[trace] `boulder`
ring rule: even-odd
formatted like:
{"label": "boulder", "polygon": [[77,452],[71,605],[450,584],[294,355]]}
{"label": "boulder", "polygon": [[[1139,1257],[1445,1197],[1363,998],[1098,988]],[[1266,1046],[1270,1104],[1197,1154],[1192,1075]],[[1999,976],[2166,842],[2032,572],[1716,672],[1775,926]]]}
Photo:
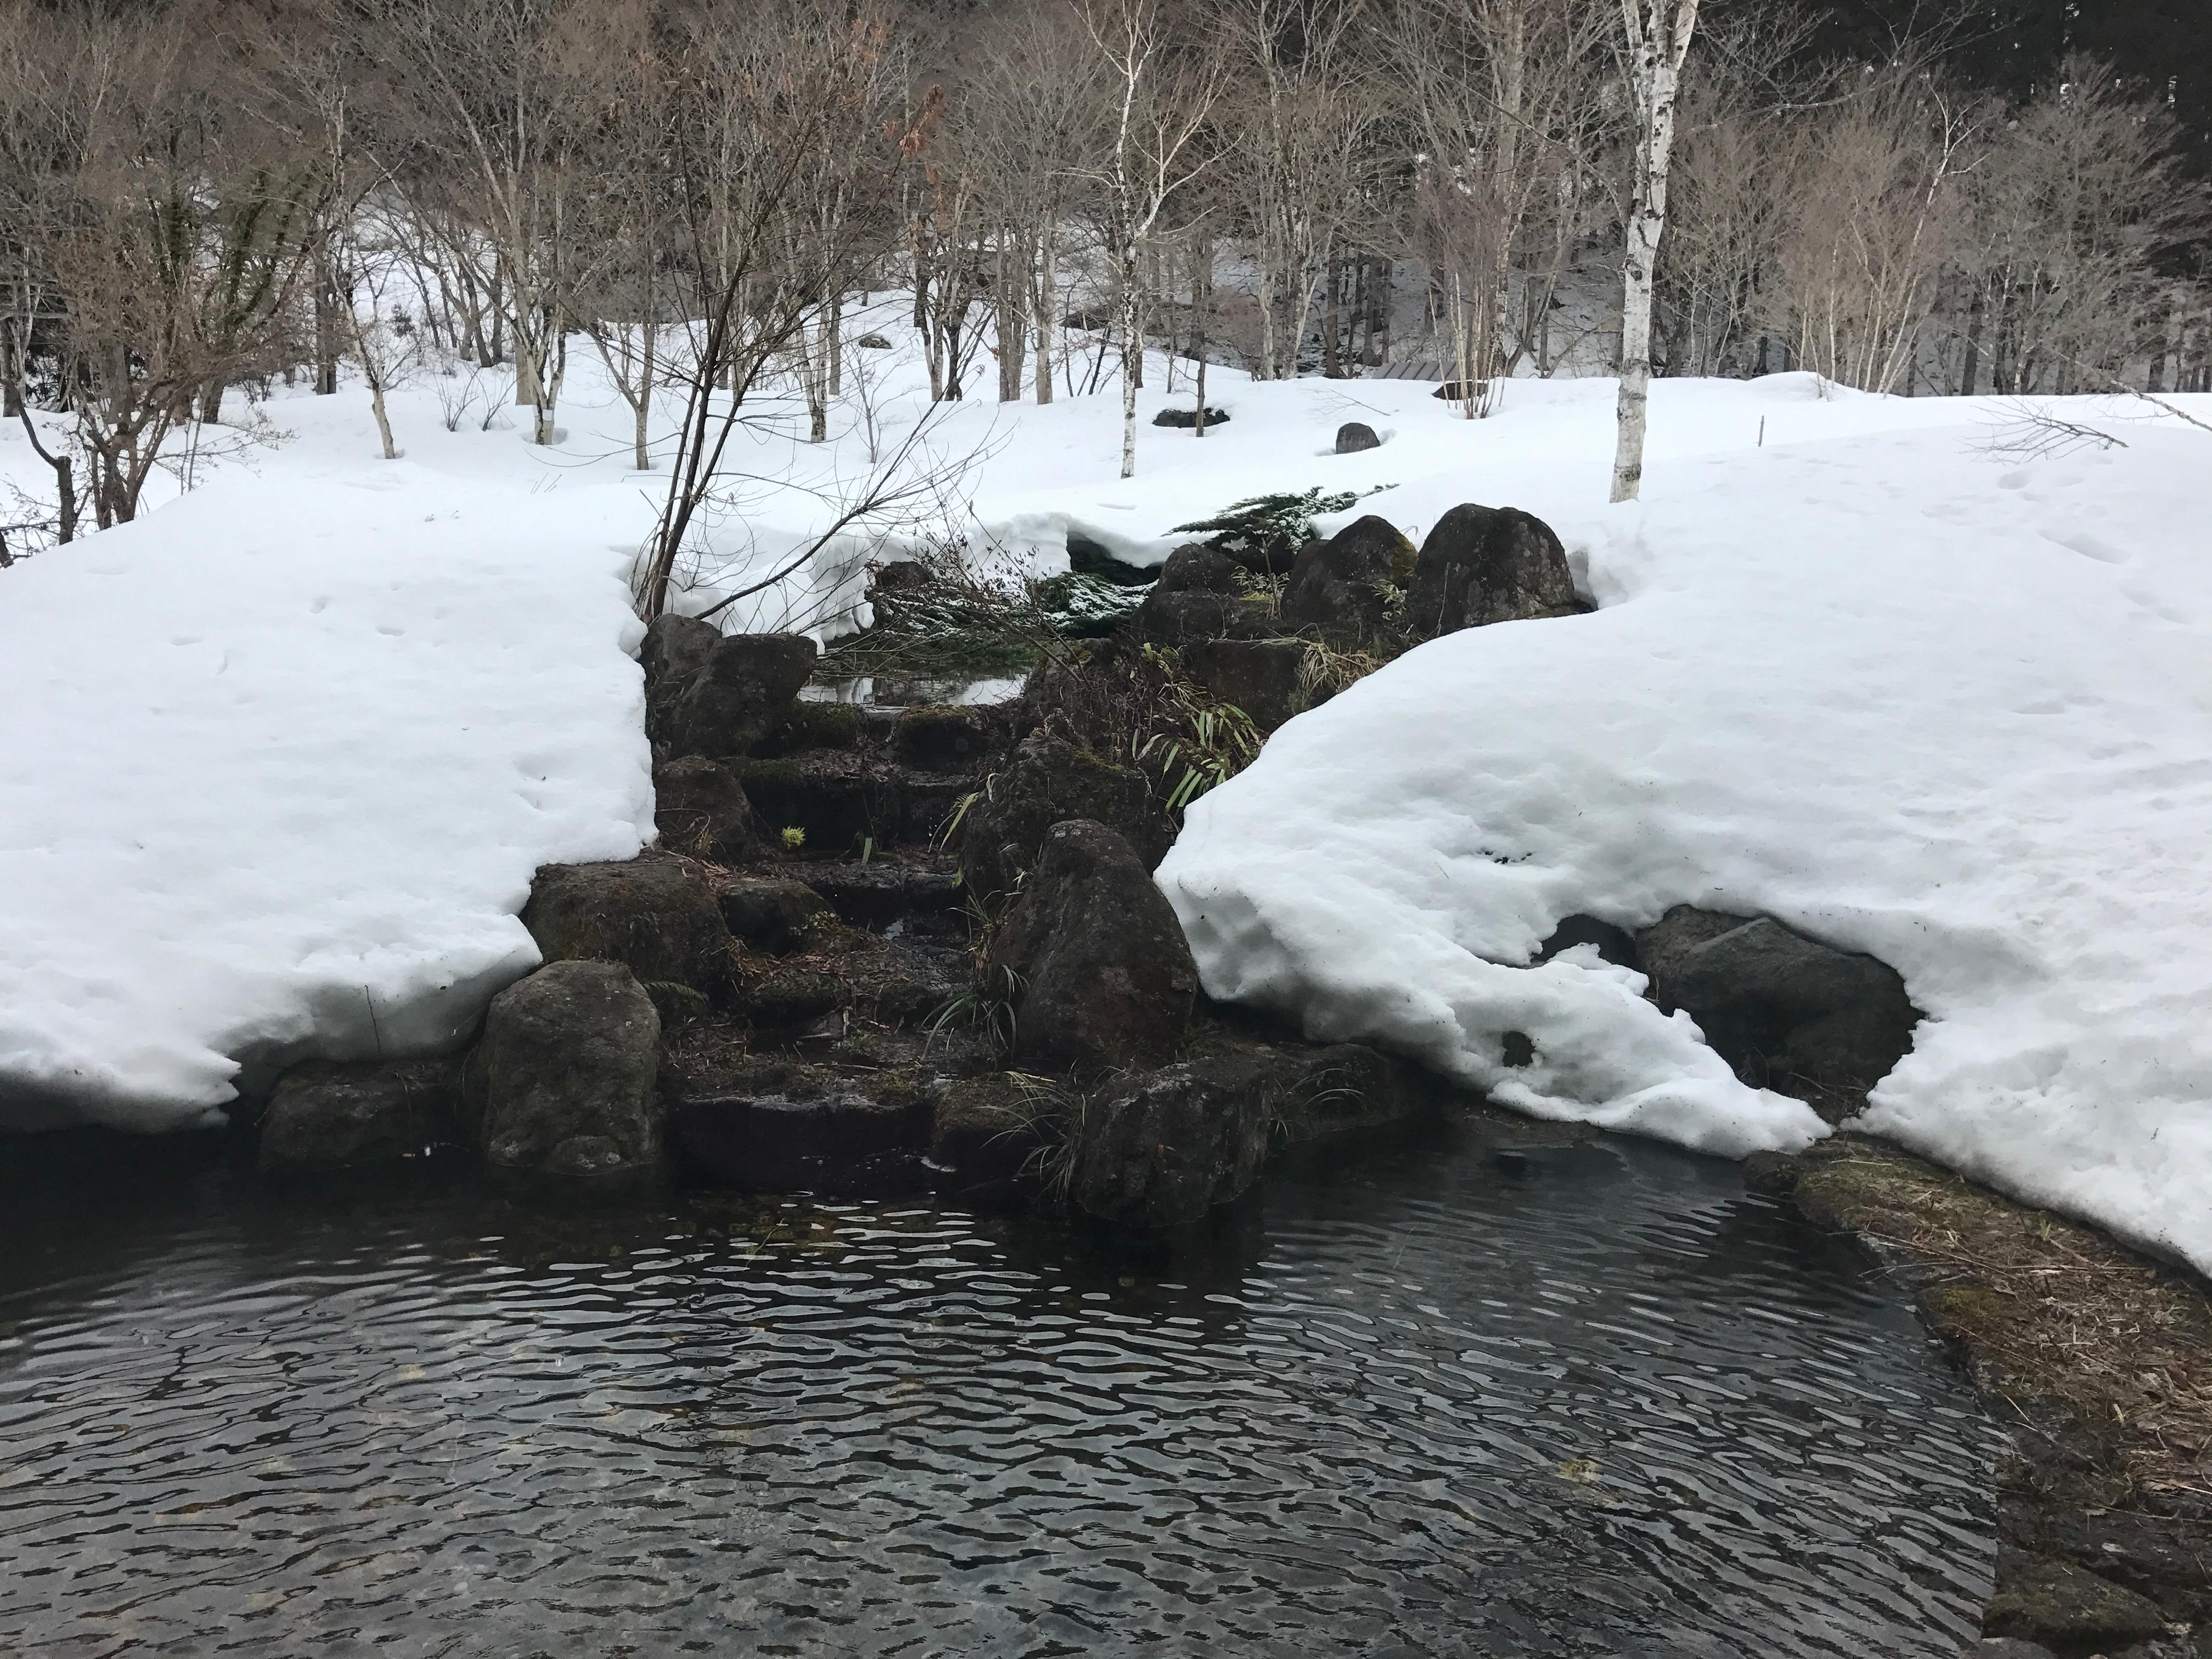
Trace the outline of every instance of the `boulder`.
{"label": "boulder", "polygon": [[1371,514],[1355,521],[1326,542],[1309,543],[1292,565],[1282,599],[1281,617],[1289,627],[1315,630],[1325,638],[1352,645],[1403,633],[1405,595],[1413,576],[1418,553],[1408,539],[1387,520]]}
{"label": "boulder", "polygon": [[633,1189],[659,1178],[664,1164],[661,1124],[654,1092],[661,1023],[651,1000],[628,967],[611,962],[559,960],[495,996],[487,1013],[483,1036],[469,1064],[464,1107],[492,1175],[505,1181],[585,1194]]}
{"label": "boulder", "polygon": [[1094,1095],[1085,1106],[1070,1167],[1068,1194],[1076,1206],[1096,1218],[1125,1227],[1169,1228],[1201,1221],[1211,1208],[1241,1195],[1256,1178],[1264,1162],[1268,1138],[1267,1093],[1254,1079],[1209,1075],[1184,1064],[1124,1078]]}
{"label": "boulder", "polygon": [[453,1099],[450,1061],[349,1064],[313,1061],[289,1069],[278,1082],[259,1125],[258,1169],[264,1175],[279,1177],[328,1173],[387,1165],[416,1157],[429,1145],[449,1135]]}
{"label": "boulder", "polygon": [[1193,641],[1181,650],[1182,671],[1218,700],[1244,712],[1261,733],[1270,732],[1312,704],[1315,695],[1305,681],[1310,648],[1305,641],[1288,639],[1222,639]]}
{"label": "boulder", "polygon": [[1237,584],[1241,567],[1231,556],[1202,544],[1189,544],[1173,551],[1162,567],[1157,581],[1127,624],[1135,637],[1152,643],[1173,646],[1227,637],[1255,638],[1269,631],[1271,618],[1265,604],[1243,597]]}
{"label": "boulder", "polygon": [[1160,568],[1153,592],[1203,592],[1225,594],[1237,593],[1240,565],[1227,554],[1200,542],[1183,545],[1171,551]]}
{"label": "boulder", "polygon": [[798,635],[738,635],[719,638],[704,660],[684,673],[695,642],[690,635],[664,656],[669,666],[659,692],[648,694],[648,733],[659,750],[671,757],[701,755],[720,758],[745,756],[789,718],[799,691],[812,672],[817,649],[811,639]]}
{"label": "boulder", "polygon": [[1037,866],[989,945],[983,965],[985,983],[1011,987],[1014,1027],[1013,1054],[1025,1067],[1088,1073],[1159,1065],[1175,1055],[1186,1033],[1197,989],[1196,968],[1174,912],[1126,838],[1096,821],[1074,820],[1056,823],[1048,833]]}
{"label": "boulder", "polygon": [[1053,824],[1078,817],[1103,823],[1127,836],[1150,868],[1166,851],[1169,837],[1152,810],[1148,784],[1142,775],[1054,738],[1035,733],[1017,746],[1007,767],[990,779],[961,817],[956,848],[969,894],[986,902],[1013,893],[1023,873],[1036,860]]}
{"label": "boulder", "polygon": [[538,872],[520,919],[547,961],[591,960],[622,963],[641,981],[674,981],[712,996],[720,994],[727,983],[732,941],[706,880],[674,857],[649,854],[625,862],[544,866]]}
{"label": "boulder", "polygon": [[1997,1590],[1984,1609],[1984,1634],[2041,1643],[2065,1659],[2097,1651],[2112,1651],[2165,1633],[2166,1620],[2156,1602],[2075,1565],[2055,1558],[2007,1555],[2000,1559]]}
{"label": "boulder", "polygon": [[926,1080],[910,1073],[850,1078],[830,1067],[772,1060],[750,1064],[708,1091],[678,1097],[669,1109],[669,1134],[691,1170],[718,1183],[755,1191],[808,1191],[858,1196],[920,1190],[929,1183],[921,1159],[932,1130],[932,1104]]}
{"label": "boulder", "polygon": [[753,950],[780,956],[801,949],[819,937],[823,924],[835,921],[831,906],[805,883],[787,878],[765,877],[737,880],[721,892],[717,902],[730,935]]}
{"label": "boulder", "polygon": [[1370,427],[1362,422],[1352,422],[1341,425],[1337,431],[1334,441],[1334,453],[1340,454],[1359,453],[1380,447],[1382,441]]}
{"label": "boulder", "polygon": [[[1170,407],[1161,410],[1154,417],[1152,423],[1157,428],[1194,429],[1198,422],[1195,408]],[[1227,423],[1231,418],[1226,410],[1208,407],[1206,411],[1206,423],[1208,428]]]}
{"label": "boulder", "polygon": [[1750,1082],[1778,1085],[1792,1078],[1826,1089],[1862,1092],[1881,1079],[1909,1048],[1918,1017],[1896,971],[1870,956],[1840,951],[1796,933],[1769,917],[1742,918],[1678,906],[1636,939],[1652,996],[1664,1010],[1684,1009],[1697,1021],[1708,1042]]}
{"label": "boulder", "polygon": [[656,799],[655,823],[664,849],[721,864],[737,864],[760,854],[764,847],[750,803],[738,778],[723,763],[701,757],[690,757],[658,764],[653,772]]}
{"label": "boulder", "polygon": [[1417,636],[1428,637],[1504,621],[1571,616],[1583,611],[1559,539],[1544,522],[1520,510],[1463,504],[1449,510],[1436,523],[1419,550],[1407,603],[1407,619]]}

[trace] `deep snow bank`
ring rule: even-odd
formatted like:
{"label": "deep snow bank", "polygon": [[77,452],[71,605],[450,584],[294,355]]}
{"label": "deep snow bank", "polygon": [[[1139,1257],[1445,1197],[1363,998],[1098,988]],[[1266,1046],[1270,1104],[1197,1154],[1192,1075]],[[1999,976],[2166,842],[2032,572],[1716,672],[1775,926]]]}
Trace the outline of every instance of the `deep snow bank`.
{"label": "deep snow bank", "polygon": [[[1562,916],[1580,911],[1633,927],[1680,902],[1775,915],[1812,936],[1891,962],[1927,1015],[1914,1050],[1875,1094],[1863,1126],[2031,1200],[2072,1211],[2212,1268],[2212,572],[2203,526],[2212,438],[2172,423],[2114,425],[2130,447],[2042,461],[1996,460],[1982,451],[1996,411],[1966,403],[1848,398],[1790,410],[1796,443],[1655,465],[1643,506],[1591,509],[1606,449],[1602,404],[1591,398],[1559,465],[1498,422],[1490,465],[1379,499],[1389,516],[1433,521],[1443,495],[1528,507],[1556,523],[1603,609],[1590,617],[1474,629],[1429,644],[1277,733],[1250,770],[1199,803],[1158,878],[1186,924],[1210,993],[1292,1010],[1318,1035],[1382,1038],[1531,1111],[1629,1127],[1723,1152],[1800,1143],[1820,1130],[1804,1108],[1740,1086],[1680,1019],[1664,1021],[1602,965],[1517,969]],[[1783,385],[1668,385],[1658,408],[1679,457],[1697,432],[1741,428]],[[1499,1045],[1509,1030],[1534,1037],[1537,1063],[1507,1068]],[[1530,433],[1577,424],[1566,392]],[[1894,421],[1916,430],[1847,435]]]}
{"label": "deep snow bank", "polygon": [[234,474],[141,520],[30,561],[0,582],[0,1129],[82,1120],[151,1129],[206,1120],[231,1093],[239,1058],[278,1060],[304,1045],[338,1057],[421,1048],[455,1037],[493,992],[538,959],[515,915],[540,863],[634,855],[651,831],[652,802],[625,575],[630,547],[583,501],[477,480],[466,487],[407,462],[325,470],[284,459],[266,477]]}

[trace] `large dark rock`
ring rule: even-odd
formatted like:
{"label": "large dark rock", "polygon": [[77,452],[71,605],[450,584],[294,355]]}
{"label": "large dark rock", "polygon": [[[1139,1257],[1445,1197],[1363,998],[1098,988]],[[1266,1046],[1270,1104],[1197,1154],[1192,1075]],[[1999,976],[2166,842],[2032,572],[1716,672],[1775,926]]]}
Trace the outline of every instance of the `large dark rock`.
{"label": "large dark rock", "polygon": [[1564,549],[1554,533],[1541,520],[1517,509],[1463,504],[1449,510],[1436,523],[1419,550],[1407,603],[1407,621],[1417,635],[1426,637],[1504,621],[1570,616],[1584,609],[1574,588]]}
{"label": "large dark rock", "polygon": [[465,1114],[494,1176],[510,1182],[579,1195],[632,1189],[658,1179],[664,1167],[661,1123],[654,1092],[661,1023],[652,1002],[629,968],[606,961],[561,961],[551,963],[495,997],[487,1013],[483,1037],[469,1060],[464,1098]]}
{"label": "large dark rock", "polygon": [[2156,1602],[2066,1562],[2051,1558],[2008,1556],[2000,1561],[1998,1589],[1985,1608],[1984,1627],[1986,1634],[2043,1643],[2063,1659],[2079,1659],[2091,1653],[2112,1651],[2163,1634],[2166,1620]]}
{"label": "large dark rock", "polygon": [[1242,1077],[1176,1065],[1121,1079],[1093,1096],[1086,1106],[1072,1158],[1068,1189],[1072,1202],[1089,1215],[1121,1226],[1172,1228],[1201,1220],[1210,1208],[1239,1196],[1257,1179],[1268,1142],[1268,1095],[1260,1066]]}
{"label": "large dark rock", "polygon": [[310,1062],[289,1070],[279,1080],[260,1122],[258,1166],[263,1174],[279,1177],[360,1170],[398,1163],[419,1156],[426,1147],[451,1135],[453,1102],[451,1061],[350,1063]]}
{"label": "large dark rock", "polygon": [[1687,1010],[1713,1047],[1749,1081],[1776,1085],[1794,1079],[1823,1089],[1862,1092],[1881,1080],[1909,1048],[1918,1017],[1896,971],[1872,957],[1838,951],[1798,934],[1768,917],[1743,918],[1678,906],[1636,939],[1652,995],[1662,1008]]}
{"label": "large dark rock", "polygon": [[1364,423],[1355,422],[1341,424],[1335,435],[1334,452],[1339,454],[1361,453],[1380,447],[1382,441],[1370,427]]}
{"label": "large dark rock", "polygon": [[711,996],[720,994],[727,983],[732,942],[712,891],[702,878],[675,858],[650,853],[631,861],[541,867],[520,918],[547,961],[594,960],[623,963],[643,982],[673,981]]}
{"label": "large dark rock", "polygon": [[668,850],[719,863],[735,864],[759,854],[764,848],[750,802],[737,776],[724,763],[701,757],[690,757],[659,764],[653,772],[656,799],[655,822],[662,846]]}
{"label": "large dark rock", "polygon": [[1015,1058],[1027,1067],[1086,1073],[1158,1065],[1175,1055],[1185,1036],[1198,987],[1195,966],[1173,910],[1126,839],[1101,823],[1079,820],[1057,823],[1048,833],[1039,863],[990,945],[983,964],[984,983],[1012,988]]}
{"label": "large dark rock", "polygon": [[861,706],[848,702],[801,697],[793,702],[787,715],[766,738],[754,746],[754,754],[773,757],[819,750],[850,749],[864,739],[865,724]]}
{"label": "large dark rock", "polygon": [[1154,591],[1236,593],[1241,567],[1229,555],[1201,543],[1191,543],[1173,550],[1161,567]]}
{"label": "large dark rock", "polygon": [[719,637],[701,661],[696,635],[671,629],[665,643],[653,653],[659,671],[648,667],[648,733],[659,751],[672,757],[698,755],[722,758],[745,756],[788,720],[799,691],[812,672],[817,649],[811,639],[794,635],[743,635]]}
{"label": "large dark rock", "polygon": [[669,1109],[669,1133],[693,1171],[720,1184],[766,1192],[809,1191],[859,1196],[921,1189],[929,1183],[921,1157],[928,1144],[933,1120],[931,1091],[923,1077],[899,1073],[850,1077],[827,1067],[771,1059],[749,1065],[708,1091],[680,1095]]}
{"label": "large dark rock", "polygon": [[788,878],[764,877],[736,880],[720,893],[718,904],[731,936],[754,950],[773,954],[783,954],[805,948],[834,917],[831,907],[806,883]]}
{"label": "large dark rock", "polygon": [[1306,678],[1310,647],[1305,641],[1291,639],[1223,639],[1192,642],[1182,648],[1180,663],[1185,673],[1220,701],[1244,712],[1261,733],[1270,732],[1313,703],[1316,695]]}
{"label": "large dark rock", "polygon": [[1291,567],[1281,605],[1282,620],[1290,627],[1312,630],[1330,640],[1351,645],[1396,635],[1404,632],[1404,597],[1413,580],[1418,555],[1412,543],[1389,521],[1372,514],[1357,520],[1325,542],[1309,543]]}
{"label": "large dark rock", "polygon": [[1152,810],[1148,784],[1141,774],[1056,738],[1036,734],[1018,744],[1007,766],[992,777],[963,814],[955,845],[970,894],[986,902],[1013,893],[1024,872],[1036,860],[1053,824],[1075,818],[1103,823],[1127,836],[1149,869],[1166,853],[1169,838]]}

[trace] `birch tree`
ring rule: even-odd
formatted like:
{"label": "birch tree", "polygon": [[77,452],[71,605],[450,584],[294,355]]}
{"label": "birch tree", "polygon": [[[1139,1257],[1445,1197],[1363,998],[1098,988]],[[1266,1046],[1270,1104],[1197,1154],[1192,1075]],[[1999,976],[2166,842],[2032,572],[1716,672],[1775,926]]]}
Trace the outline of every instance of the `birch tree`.
{"label": "birch tree", "polygon": [[1082,13],[1086,30],[1103,64],[1110,105],[1109,150],[1100,170],[1107,253],[1117,283],[1123,433],[1121,477],[1134,476],[1137,396],[1147,318],[1142,257],[1170,205],[1204,171],[1207,161],[1197,143],[1220,85],[1218,67],[1208,54],[1173,52],[1158,0],[1095,0]]}
{"label": "birch tree", "polygon": [[1610,498],[1615,502],[1638,498],[1648,412],[1655,275],[1666,221],[1668,181],[1680,73],[1695,30],[1700,0],[1620,0],[1626,38],[1628,78],[1637,123],[1632,198],[1626,228],[1616,453]]}

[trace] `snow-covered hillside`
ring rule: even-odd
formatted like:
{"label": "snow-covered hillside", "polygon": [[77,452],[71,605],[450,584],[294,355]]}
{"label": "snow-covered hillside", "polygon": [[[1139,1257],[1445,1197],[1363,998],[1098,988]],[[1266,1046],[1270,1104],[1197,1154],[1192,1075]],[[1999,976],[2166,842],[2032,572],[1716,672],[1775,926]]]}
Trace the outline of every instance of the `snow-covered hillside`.
{"label": "snow-covered hillside", "polygon": [[[1801,1142],[1818,1127],[1795,1103],[1746,1091],[1703,1047],[1595,969],[1518,967],[1565,914],[1644,922],[1675,902],[1759,911],[1898,966],[1929,1019],[1869,1125],[1972,1172],[2212,1264],[2212,1042],[2197,1015],[2211,981],[2211,577],[2202,533],[2212,437],[2123,401],[2094,410],[2127,447],[2035,460],[1987,453],[2012,412],[1995,403],[1864,398],[1801,377],[1658,385],[1644,504],[1607,507],[1612,384],[1515,382],[1492,420],[1468,423],[1417,382],[1209,380],[1231,422],[1200,440],[1147,423],[1170,397],[1158,364],[1141,404],[1138,477],[1121,480],[1115,391],[1037,407],[977,400],[936,412],[914,453],[942,502],[842,538],[796,580],[745,604],[743,621],[833,632],[866,620],[859,585],[866,559],[949,536],[1048,571],[1075,531],[1140,562],[1164,557],[1179,524],[1269,489],[1346,489],[1416,537],[1461,501],[1522,506],[1559,529],[1597,614],[1479,630],[1432,643],[1279,732],[1251,771],[1200,805],[1161,878],[1190,928],[1210,988],[1291,1007],[1318,1030],[1385,1037],[1539,1111],[1613,1121],[1719,1151]],[[659,477],[630,471],[628,410],[578,355],[553,450],[471,415],[445,429],[453,384],[428,374],[393,398],[402,461],[380,461],[364,397],[279,397],[268,412],[293,438],[131,525],[0,573],[0,1123],[88,1118],[149,1127],[202,1121],[230,1093],[238,1062],[430,1045],[535,958],[514,914],[539,863],[629,854],[652,830],[625,573],[653,517]],[[744,434],[746,486],[714,520],[712,562],[683,602],[696,611],[814,539],[922,415],[919,370],[889,301],[868,322],[899,343],[852,378],[825,447],[794,441],[793,420]],[[1534,1036],[1541,1065],[1508,1075],[1493,1059],[1503,1030]],[[19,434],[0,436],[0,472],[35,485],[39,471]],[[1384,434],[1382,448],[1336,457],[1334,428],[1357,419]]]}

